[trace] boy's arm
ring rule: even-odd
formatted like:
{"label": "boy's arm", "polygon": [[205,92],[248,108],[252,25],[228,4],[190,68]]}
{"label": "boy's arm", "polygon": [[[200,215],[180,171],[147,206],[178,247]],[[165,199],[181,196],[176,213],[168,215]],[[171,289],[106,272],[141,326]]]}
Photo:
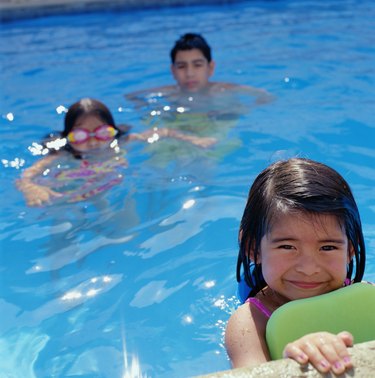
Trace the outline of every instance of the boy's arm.
{"label": "boy's arm", "polygon": [[160,129],[167,135],[164,136],[189,142],[197,146],[205,148],[209,147],[217,142],[217,139],[213,137],[201,137],[190,134],[188,134],[172,129],[162,128],[164,129]]}
{"label": "boy's arm", "polygon": [[274,96],[262,88],[258,88],[246,85],[230,83],[214,83],[213,90],[230,90],[234,91],[238,93],[242,93],[247,94],[256,98],[256,104],[260,105],[263,104],[269,103],[275,100],[275,96]]}
{"label": "boy's arm", "polygon": [[172,138],[180,140],[189,142],[200,147],[205,148],[209,147],[217,142],[217,139],[212,137],[200,137],[193,135],[184,133],[180,131],[172,129],[164,128],[157,128],[140,133],[134,133],[129,135],[129,141],[134,140],[139,140],[146,141],[150,143],[156,142],[159,138],[163,137]]}
{"label": "boy's arm", "polygon": [[20,179],[17,180],[16,183],[17,188],[24,194],[25,199],[28,206],[39,206],[44,203],[49,202],[52,197],[60,197],[63,195],[56,192],[47,187],[37,184],[33,183],[33,179],[37,176],[52,162],[58,157],[54,155],[48,155],[38,161],[32,166],[26,169],[23,173]]}
{"label": "boy's arm", "polygon": [[256,104],[260,105],[269,103],[275,100],[275,96],[274,96],[265,90],[260,88],[257,88],[249,86],[242,85],[241,84],[240,89],[252,96],[256,97]]}

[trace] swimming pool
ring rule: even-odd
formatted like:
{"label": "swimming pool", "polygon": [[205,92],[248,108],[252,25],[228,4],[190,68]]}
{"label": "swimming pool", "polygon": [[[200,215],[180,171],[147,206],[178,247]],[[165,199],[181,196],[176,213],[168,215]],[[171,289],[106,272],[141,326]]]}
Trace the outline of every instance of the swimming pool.
{"label": "swimming pool", "polygon": [[[159,377],[191,376],[230,368],[221,340],[225,323],[236,304],[235,268],[237,252],[237,230],[249,187],[255,175],[269,163],[279,158],[300,155],[321,161],[336,168],[351,184],[361,212],[368,255],[368,264],[365,279],[375,281],[375,228],[374,69],[375,51],[373,45],[375,6],[372,1],[316,1],[247,1],[226,5],[181,7],[141,11],[59,16],[4,23],[0,31],[1,71],[1,187],[3,215],[1,223],[0,372],[17,377],[120,377],[137,376],[137,358],[140,376]],[[263,87],[277,97],[272,104],[254,108],[240,119],[225,138],[242,140],[242,145],[211,166],[208,176],[199,164],[168,164],[164,170],[154,169],[140,144],[131,145],[128,152],[129,167],[123,185],[105,193],[109,204],[99,212],[91,203],[64,204],[37,209],[26,208],[20,193],[13,188],[21,169],[38,159],[27,149],[52,129],[60,130],[63,119],[59,106],[67,106],[81,97],[92,96],[104,101],[114,113],[117,121],[144,128],[138,113],[123,97],[124,93],[172,82],[168,69],[170,48],[179,35],[189,31],[201,32],[212,46],[217,68],[214,79]]]}

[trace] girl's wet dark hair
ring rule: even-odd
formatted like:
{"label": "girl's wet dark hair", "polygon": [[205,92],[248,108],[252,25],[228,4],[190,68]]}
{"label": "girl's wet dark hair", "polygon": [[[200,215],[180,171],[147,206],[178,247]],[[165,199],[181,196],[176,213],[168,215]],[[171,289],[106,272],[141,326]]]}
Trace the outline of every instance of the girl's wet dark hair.
{"label": "girl's wet dark hair", "polygon": [[[239,242],[239,252],[237,264],[237,282],[241,281],[242,270],[246,284],[252,289],[248,296],[253,296],[267,285],[262,276],[262,266],[258,261],[261,240],[270,230],[277,215],[281,213],[302,212],[314,215],[324,214],[336,216],[346,233],[348,240],[352,245],[355,253],[347,268],[347,278],[356,282],[361,282],[365,267],[365,247],[359,211],[351,190],[348,184],[340,174],[333,169],[319,162],[303,158],[293,158],[285,161],[280,161],[272,164],[258,175],[250,189],[247,202],[240,225]],[[250,247],[253,251],[254,261],[250,261]],[[352,276],[355,266],[355,273],[352,279]]]}
{"label": "girl's wet dark hair", "polygon": [[176,41],[174,46],[172,49],[170,54],[172,63],[174,64],[176,56],[178,51],[184,51],[189,50],[196,49],[200,50],[209,63],[212,59],[211,53],[211,49],[207,42],[201,35],[193,33],[187,33],[182,36]]}
{"label": "girl's wet dark hair", "polygon": [[[113,126],[118,132],[116,138],[125,135],[129,132],[130,127],[123,125],[116,125],[112,114],[106,105],[96,99],[90,98],[82,98],[82,99],[71,105],[66,113],[64,121],[64,129],[57,137],[54,133],[47,136],[42,143],[44,145],[58,138],[66,138],[69,133],[74,127],[79,117],[84,116],[92,115],[102,120],[104,125],[105,124]],[[64,149],[72,153],[77,158],[81,157],[80,153],[76,151],[66,142]],[[54,152],[53,148],[49,148],[50,152]]]}
{"label": "girl's wet dark hair", "polygon": [[90,98],[83,98],[69,107],[68,111],[65,116],[64,123],[64,129],[62,133],[62,137],[66,137],[73,128],[78,118],[82,116],[92,115],[97,117],[101,119],[104,123],[115,127],[119,132],[120,130],[116,127],[114,119],[109,109],[101,102],[97,100]]}

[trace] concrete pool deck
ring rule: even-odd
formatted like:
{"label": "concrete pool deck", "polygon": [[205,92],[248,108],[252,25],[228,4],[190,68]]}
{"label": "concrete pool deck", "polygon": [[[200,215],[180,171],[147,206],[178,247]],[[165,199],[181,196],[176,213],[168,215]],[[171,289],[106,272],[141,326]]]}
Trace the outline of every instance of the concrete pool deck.
{"label": "concrete pool deck", "polygon": [[[330,378],[335,377],[331,374],[321,374],[314,368],[310,364],[306,366],[302,367],[295,361],[288,359],[283,359],[262,364],[252,368],[241,368],[219,372],[197,377],[196,378],[277,378],[289,378],[293,377],[304,378]],[[348,371],[344,374],[340,375],[341,378],[347,377],[366,378],[375,377],[375,341],[368,342],[354,345],[354,347],[350,349],[354,368]]]}
{"label": "concrete pool deck", "polygon": [[168,6],[181,6],[209,4],[230,3],[236,2],[236,0],[0,0],[0,21],[7,21],[25,18],[32,18],[51,15],[57,15],[63,13],[68,13],[91,12],[103,10],[109,11],[114,10],[131,10],[149,8],[156,8]]}

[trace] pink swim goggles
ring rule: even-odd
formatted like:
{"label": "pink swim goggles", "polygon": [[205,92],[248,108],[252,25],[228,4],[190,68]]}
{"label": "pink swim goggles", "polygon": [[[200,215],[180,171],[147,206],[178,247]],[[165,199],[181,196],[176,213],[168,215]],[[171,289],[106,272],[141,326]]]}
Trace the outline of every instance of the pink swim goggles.
{"label": "pink swim goggles", "polygon": [[84,128],[76,128],[67,134],[67,138],[68,142],[74,144],[81,144],[86,142],[92,137],[99,141],[110,141],[115,137],[118,132],[113,126],[109,125],[100,125],[92,132]]}

